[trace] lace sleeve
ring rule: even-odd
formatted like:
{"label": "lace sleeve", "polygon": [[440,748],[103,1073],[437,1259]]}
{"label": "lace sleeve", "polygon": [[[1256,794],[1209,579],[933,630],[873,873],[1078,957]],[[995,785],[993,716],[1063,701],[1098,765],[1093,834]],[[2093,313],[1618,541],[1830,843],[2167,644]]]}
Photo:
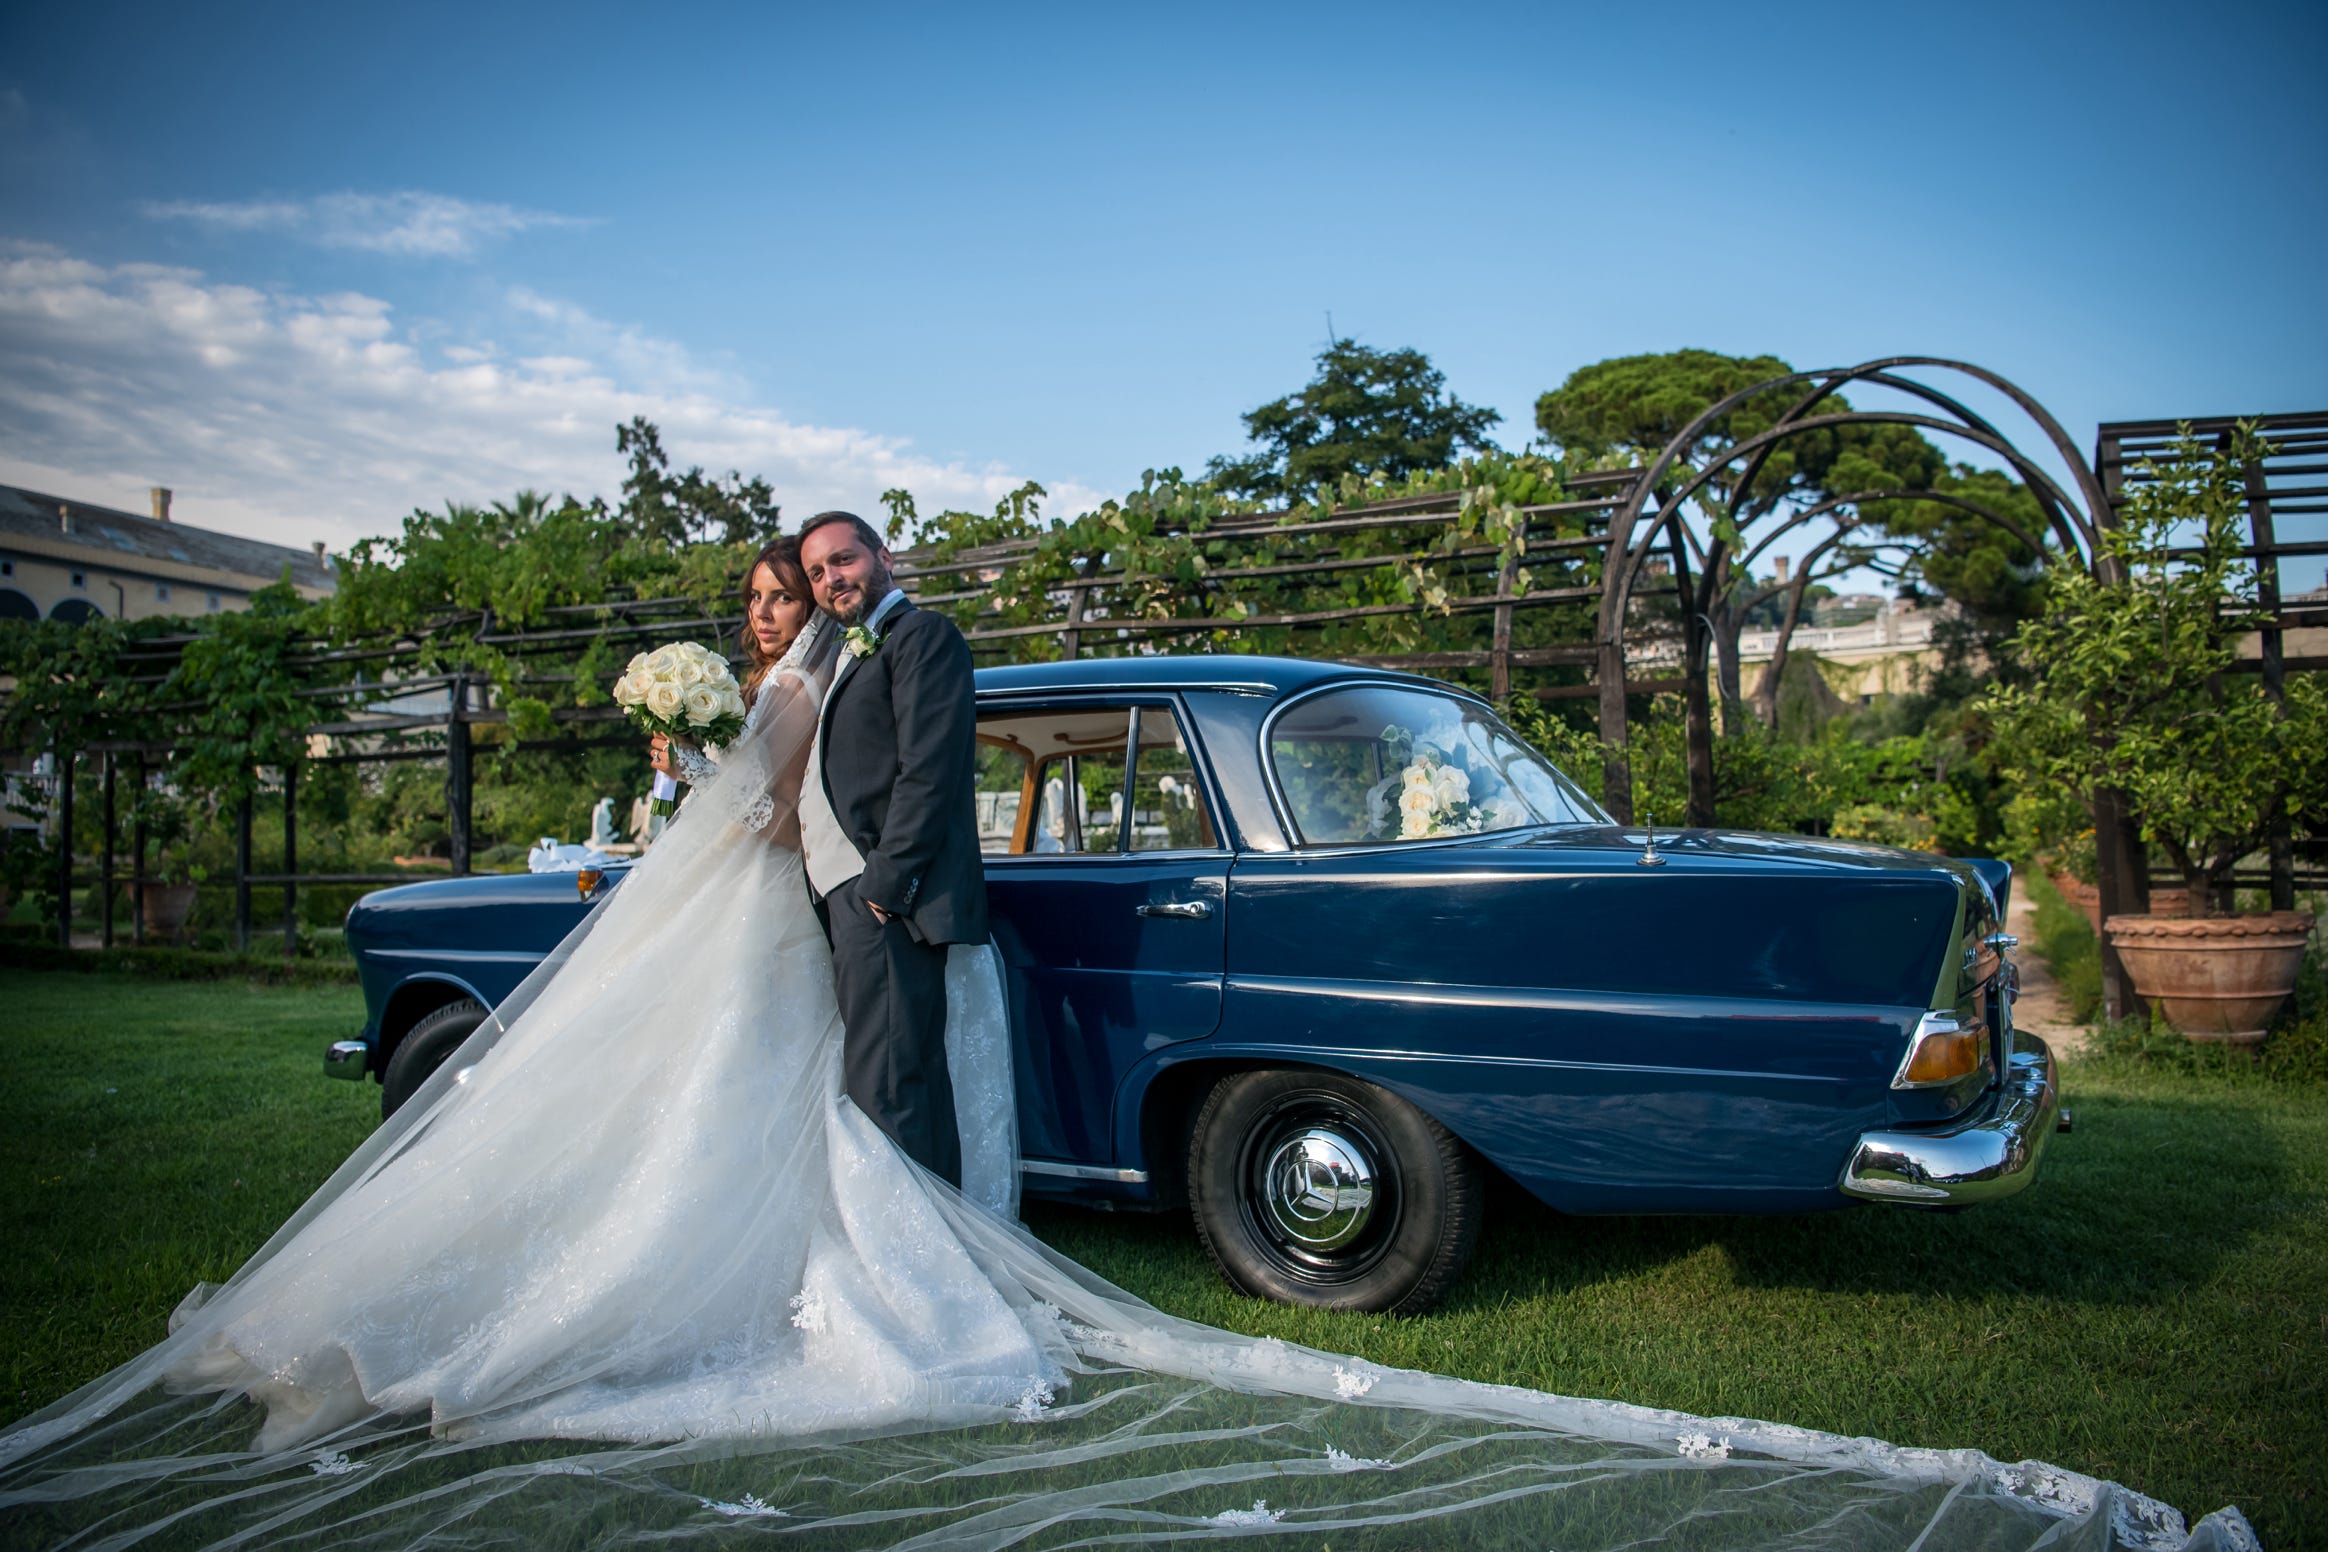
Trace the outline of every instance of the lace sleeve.
{"label": "lace sleeve", "polygon": [[719,773],[719,763],[709,752],[687,742],[674,738],[669,744],[670,758],[678,778],[692,787],[708,786]]}

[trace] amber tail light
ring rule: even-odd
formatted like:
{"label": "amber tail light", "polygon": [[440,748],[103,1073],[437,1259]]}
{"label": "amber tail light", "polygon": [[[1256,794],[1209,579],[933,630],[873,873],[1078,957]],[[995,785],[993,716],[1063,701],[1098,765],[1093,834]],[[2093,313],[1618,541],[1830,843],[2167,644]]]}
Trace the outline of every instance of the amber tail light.
{"label": "amber tail light", "polygon": [[589,898],[601,881],[604,875],[602,869],[585,867],[579,870],[576,875],[578,894],[585,899]]}
{"label": "amber tail light", "polygon": [[1947,1084],[1977,1072],[1982,1058],[1982,1032],[1979,1027],[1963,1028],[1952,1014],[1926,1014],[1919,1024],[1906,1056],[1892,1086],[1896,1088],[1915,1088]]}

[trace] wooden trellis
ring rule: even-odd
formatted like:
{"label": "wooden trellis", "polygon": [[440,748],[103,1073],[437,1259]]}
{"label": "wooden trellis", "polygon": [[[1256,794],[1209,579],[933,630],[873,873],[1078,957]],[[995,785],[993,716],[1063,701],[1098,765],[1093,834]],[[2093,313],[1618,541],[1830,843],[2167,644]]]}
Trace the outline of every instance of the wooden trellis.
{"label": "wooden trellis", "polygon": [[[1477,645],[1442,650],[1341,657],[1343,661],[1419,671],[1485,670],[1489,695],[1500,699],[1516,688],[1514,670],[1569,665],[1590,670],[1598,658],[1586,624],[1572,643],[1525,647],[1514,645],[1514,621],[1521,612],[1566,606],[1588,617],[1598,607],[1608,516],[1626,497],[1639,471],[1629,469],[1570,477],[1575,499],[1518,508],[1526,540],[1524,560],[1494,543],[1445,548],[1435,532],[1459,521],[1461,496],[1453,491],[1343,508],[1295,523],[1285,511],[1214,520],[1196,537],[1228,554],[1204,574],[1215,585],[1268,578],[1282,585],[1332,579],[1348,572],[1427,562],[1436,576],[1459,588],[1440,607],[1457,631],[1473,620]],[[1142,585],[1154,580],[1122,569],[1104,552],[1081,558],[1072,576],[1045,585],[1055,615],[1034,624],[981,624],[994,610],[962,611],[988,596],[987,583],[1033,553],[1039,541],[1026,539],[961,551],[940,562],[924,551],[900,554],[897,580],[921,605],[953,612],[979,657],[1008,657],[1026,640],[1052,639],[1064,657],[1161,651],[1192,636],[1220,636],[1233,648],[1261,632],[1316,633],[1356,621],[1435,612],[1419,602],[1342,605],[1269,614],[1145,613],[1138,606]],[[1342,553],[1337,538],[1405,532],[1414,542],[1391,553]],[[1253,564],[1239,560],[1257,550],[1276,551],[1290,542],[1307,543],[1311,552],[1301,560]],[[1587,683],[1530,687],[1545,699],[1592,696],[1598,689]],[[1519,588],[1522,568],[1563,571],[1562,585]],[[1630,693],[1679,689],[1679,678],[1626,681]],[[1651,583],[1634,594],[1645,598],[1674,590]],[[1645,641],[1658,632],[1645,621],[1637,634]]]}
{"label": "wooden trellis", "polygon": [[[1215,522],[1200,537],[1233,555],[1206,575],[1230,590],[1248,578],[1327,582],[1353,570],[1425,563],[1450,592],[1442,606],[1413,602],[1325,607],[1264,615],[1150,615],[1126,607],[1144,579],[1111,567],[1106,553],[1082,557],[1073,575],[1043,589],[1056,617],[1034,624],[981,623],[984,580],[1032,551],[1035,541],[1013,542],[938,558],[910,549],[898,555],[898,580],[920,603],[961,616],[974,652],[989,659],[1022,655],[1033,641],[1049,637],[1063,656],[1156,652],[1201,636],[1220,636],[1233,648],[1262,632],[1287,632],[1295,639],[1358,620],[1443,613],[1442,631],[1469,632],[1476,642],[1434,651],[1367,655],[1350,661],[1429,672],[1484,671],[1491,695],[1509,694],[1526,671],[1574,668],[1577,682],[1524,686],[1543,699],[1598,696],[1590,674],[1607,655],[1589,637],[1600,599],[1608,513],[1628,495],[1637,470],[1572,478],[1573,499],[1519,509],[1530,568],[1556,577],[1558,585],[1519,587],[1520,562],[1497,544],[1445,545],[1445,529],[1461,520],[1459,492],[1328,510],[1295,523],[1271,512]],[[507,723],[508,711],[477,701],[485,676],[461,672],[418,673],[433,638],[468,640],[518,658],[567,654],[590,640],[639,647],[706,633],[724,646],[735,639],[741,619],[709,614],[692,599],[656,599],[551,608],[532,627],[496,629],[488,615],[451,616],[420,635],[394,642],[314,650],[293,660],[311,670],[347,669],[368,676],[302,689],[320,713],[305,732],[350,745],[304,762],[373,764],[416,759],[444,761],[450,873],[467,875],[472,862],[474,727]],[[98,868],[82,873],[68,849],[59,858],[58,941],[69,942],[71,890],[86,882],[100,885],[101,941],[115,942],[114,889],[129,886],[134,937],[143,941],[143,892],[151,883],[147,837],[133,829],[125,870],[118,852],[116,787],[125,764],[140,785],[176,754],[170,745],[111,740],[56,752],[62,832],[72,834],[74,766],[91,756],[100,761],[105,814]],[[294,952],[300,886],[410,882],[407,873],[302,873],[297,866],[297,782],[296,767],[279,772],[284,862],[280,873],[252,868],[253,805],[247,796],[235,807],[235,941],[248,948],[253,887],[281,888],[285,953]],[[635,743],[617,707],[553,707],[562,736],[522,747],[557,752]],[[160,683],[192,636],[141,641],[121,662],[133,682]],[[1519,646],[1514,625],[1523,613],[1561,607],[1577,611],[1576,640]],[[1343,553],[1336,540],[1388,532],[1412,540],[1387,554]],[[1687,625],[1655,620],[1644,608],[1639,636],[1644,647],[1663,646]],[[518,688],[571,688],[573,674],[519,672]],[[1628,694],[1679,690],[1683,681],[1672,674],[1625,681]],[[1233,556],[1305,545],[1302,559],[1241,564]],[[414,712],[377,708],[440,690],[445,708]],[[1653,599],[1676,589],[1653,581],[1633,588],[1634,599]]]}

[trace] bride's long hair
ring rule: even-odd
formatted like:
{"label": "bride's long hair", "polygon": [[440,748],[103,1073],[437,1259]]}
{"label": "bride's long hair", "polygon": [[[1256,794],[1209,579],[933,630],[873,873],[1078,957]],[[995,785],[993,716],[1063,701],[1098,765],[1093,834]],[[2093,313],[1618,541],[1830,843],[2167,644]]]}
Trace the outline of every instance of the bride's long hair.
{"label": "bride's long hair", "polygon": [[816,620],[815,601],[800,559],[799,539],[782,535],[765,545],[747,569],[738,597],[746,617],[741,635],[748,668],[743,685],[747,701],[755,698],[762,683],[780,657],[766,652],[750,625],[751,596],[757,572],[765,564],[784,587],[809,604],[809,614],[803,625],[804,631]]}

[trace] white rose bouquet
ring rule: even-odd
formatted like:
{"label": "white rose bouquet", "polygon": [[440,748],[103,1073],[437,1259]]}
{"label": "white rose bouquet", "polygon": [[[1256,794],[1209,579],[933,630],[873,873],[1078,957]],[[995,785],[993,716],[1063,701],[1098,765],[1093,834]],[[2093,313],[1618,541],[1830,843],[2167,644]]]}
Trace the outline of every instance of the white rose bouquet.
{"label": "white rose bouquet", "polygon": [[[695,642],[676,642],[633,657],[614,689],[614,699],[643,730],[708,745],[732,742],[743,730],[745,710],[741,689],[724,658]],[[673,777],[657,772],[652,794],[652,812],[666,816],[676,809],[677,784]]]}
{"label": "white rose bouquet", "polygon": [[[1395,750],[1403,747],[1411,752],[1402,769],[1368,794],[1376,832],[1408,840],[1477,833],[1491,826],[1494,817],[1472,800],[1468,772],[1448,762],[1442,751],[1395,724],[1382,730],[1382,741]],[[1383,813],[1384,802],[1394,791],[1395,815]]]}

